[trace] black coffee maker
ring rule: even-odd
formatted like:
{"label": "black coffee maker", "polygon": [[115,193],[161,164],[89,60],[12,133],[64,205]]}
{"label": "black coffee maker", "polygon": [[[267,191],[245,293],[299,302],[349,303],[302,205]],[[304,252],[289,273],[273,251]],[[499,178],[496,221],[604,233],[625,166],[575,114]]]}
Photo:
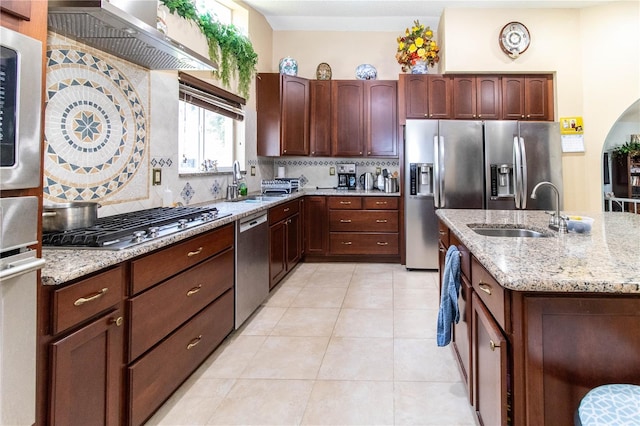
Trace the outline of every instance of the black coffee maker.
{"label": "black coffee maker", "polygon": [[338,182],[337,189],[354,190],[356,189],[357,184],[356,163],[343,163],[337,164],[338,178]]}

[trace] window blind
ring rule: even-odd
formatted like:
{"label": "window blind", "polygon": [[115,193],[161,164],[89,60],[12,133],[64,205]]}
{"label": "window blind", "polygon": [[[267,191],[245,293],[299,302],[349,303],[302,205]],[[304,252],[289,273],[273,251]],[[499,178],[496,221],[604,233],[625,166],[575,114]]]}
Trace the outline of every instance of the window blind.
{"label": "window blind", "polygon": [[179,74],[179,98],[183,101],[220,114],[239,121],[244,121],[244,111],[243,107],[246,103],[245,99],[215,86],[188,74],[181,72]]}

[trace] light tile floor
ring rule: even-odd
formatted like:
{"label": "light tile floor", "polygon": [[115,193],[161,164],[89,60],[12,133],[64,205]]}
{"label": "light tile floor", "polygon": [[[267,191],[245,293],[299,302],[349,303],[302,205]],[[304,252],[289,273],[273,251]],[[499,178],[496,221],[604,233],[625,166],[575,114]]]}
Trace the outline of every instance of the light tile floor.
{"label": "light tile floor", "polygon": [[437,272],[408,271],[399,264],[305,263],[299,265],[278,286],[242,328],[231,334],[203,365],[189,378],[149,421],[148,425],[446,425],[473,426],[477,424],[450,347],[440,348],[435,343],[438,304]]}

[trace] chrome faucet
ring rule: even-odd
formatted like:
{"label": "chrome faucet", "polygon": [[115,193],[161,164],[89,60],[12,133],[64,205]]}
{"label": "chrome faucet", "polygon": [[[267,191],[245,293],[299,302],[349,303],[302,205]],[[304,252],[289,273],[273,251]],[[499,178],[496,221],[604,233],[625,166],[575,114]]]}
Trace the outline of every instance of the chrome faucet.
{"label": "chrome faucet", "polygon": [[533,189],[531,195],[531,199],[537,199],[536,193],[538,189],[542,186],[549,186],[555,191],[556,197],[556,212],[546,212],[551,215],[549,223],[549,228],[557,231],[562,233],[566,233],[568,232],[566,223],[567,217],[561,215],[560,208],[560,194],[558,189],[553,183],[546,181],[542,181],[537,184]]}

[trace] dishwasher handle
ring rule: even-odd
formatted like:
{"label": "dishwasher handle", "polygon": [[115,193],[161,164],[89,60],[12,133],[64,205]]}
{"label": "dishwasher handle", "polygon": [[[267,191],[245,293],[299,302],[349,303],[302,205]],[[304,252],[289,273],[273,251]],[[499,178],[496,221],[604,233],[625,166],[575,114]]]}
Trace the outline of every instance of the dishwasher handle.
{"label": "dishwasher handle", "polygon": [[262,224],[267,222],[267,213],[261,213],[244,218],[239,221],[239,232],[242,233],[247,231]]}

